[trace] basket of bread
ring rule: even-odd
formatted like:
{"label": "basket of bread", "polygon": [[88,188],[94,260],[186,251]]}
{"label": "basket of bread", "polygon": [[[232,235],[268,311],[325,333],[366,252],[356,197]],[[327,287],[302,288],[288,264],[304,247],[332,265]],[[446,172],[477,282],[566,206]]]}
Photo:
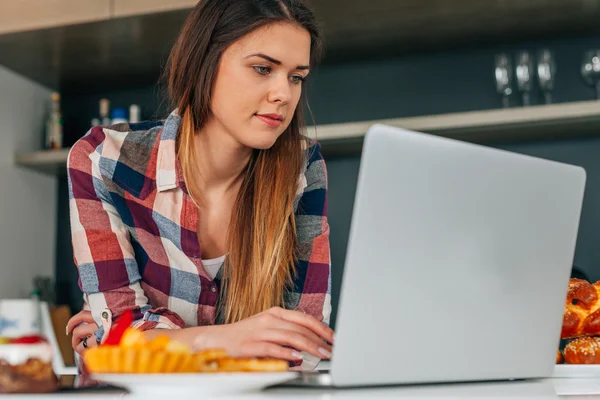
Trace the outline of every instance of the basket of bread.
{"label": "basket of bread", "polygon": [[565,306],[561,335],[561,339],[566,343],[562,351],[557,349],[556,364],[600,364],[600,281],[593,284],[584,279],[570,278]]}

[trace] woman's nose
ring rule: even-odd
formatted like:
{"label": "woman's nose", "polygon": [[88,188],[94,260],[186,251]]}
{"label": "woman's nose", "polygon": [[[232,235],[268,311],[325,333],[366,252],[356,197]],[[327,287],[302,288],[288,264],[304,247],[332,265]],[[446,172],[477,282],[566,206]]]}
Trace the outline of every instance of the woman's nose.
{"label": "woman's nose", "polygon": [[273,84],[270,90],[269,97],[269,101],[274,102],[284,103],[285,104],[289,102],[291,98],[291,85],[289,79],[286,77],[278,77],[275,79],[273,79]]}

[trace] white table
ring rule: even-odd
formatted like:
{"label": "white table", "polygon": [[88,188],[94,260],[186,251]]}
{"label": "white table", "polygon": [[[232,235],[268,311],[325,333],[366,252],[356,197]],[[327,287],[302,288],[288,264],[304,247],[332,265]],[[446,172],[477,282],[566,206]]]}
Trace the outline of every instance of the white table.
{"label": "white table", "polygon": [[[200,396],[191,388],[188,398],[179,396],[176,399],[185,398],[200,400],[216,399],[231,400],[269,400],[273,399],[320,400],[395,399],[490,399],[496,400],[507,399],[570,399],[600,399],[600,379],[553,379],[543,380],[485,383],[430,385],[342,390],[300,389],[269,389],[255,392],[231,395]],[[0,396],[0,398],[15,399],[23,398],[39,400],[52,399],[136,399],[141,398],[118,391],[104,392],[85,391],[80,393],[59,393],[47,395]],[[175,400],[169,392],[156,392],[153,398]],[[565,391],[567,387],[573,393],[579,393],[580,396],[567,396],[557,395],[557,389]]]}

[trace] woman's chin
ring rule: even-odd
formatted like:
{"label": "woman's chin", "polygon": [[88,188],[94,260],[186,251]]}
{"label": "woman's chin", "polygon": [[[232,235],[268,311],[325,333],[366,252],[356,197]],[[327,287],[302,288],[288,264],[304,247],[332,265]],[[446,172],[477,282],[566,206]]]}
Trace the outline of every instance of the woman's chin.
{"label": "woman's chin", "polygon": [[258,136],[250,138],[245,138],[243,144],[251,148],[259,150],[265,150],[271,148],[275,143],[278,137],[278,136],[271,135],[267,136]]}

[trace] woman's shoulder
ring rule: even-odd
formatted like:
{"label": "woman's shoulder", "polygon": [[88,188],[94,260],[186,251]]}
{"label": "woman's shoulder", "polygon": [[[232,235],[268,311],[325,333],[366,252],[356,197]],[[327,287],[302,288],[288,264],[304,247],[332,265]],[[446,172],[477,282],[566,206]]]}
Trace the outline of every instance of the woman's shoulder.
{"label": "woman's shoulder", "polygon": [[93,163],[97,163],[101,169],[117,163],[138,171],[144,171],[156,142],[159,138],[159,134],[164,121],[148,121],[139,123],[123,123],[101,126],[94,126],[72,146],[68,158],[68,168],[75,168],[79,165]]}
{"label": "woman's shoulder", "polygon": [[321,153],[321,145],[318,141],[307,136],[305,136],[303,142],[303,149],[307,166],[308,167],[312,163],[322,161],[324,164],[324,159]]}
{"label": "woman's shoulder", "polygon": [[321,152],[321,146],[319,142],[313,139],[307,137],[304,146],[305,165],[301,175],[297,195],[301,196],[309,192],[316,190],[326,190],[327,186],[327,171],[324,157]]}

